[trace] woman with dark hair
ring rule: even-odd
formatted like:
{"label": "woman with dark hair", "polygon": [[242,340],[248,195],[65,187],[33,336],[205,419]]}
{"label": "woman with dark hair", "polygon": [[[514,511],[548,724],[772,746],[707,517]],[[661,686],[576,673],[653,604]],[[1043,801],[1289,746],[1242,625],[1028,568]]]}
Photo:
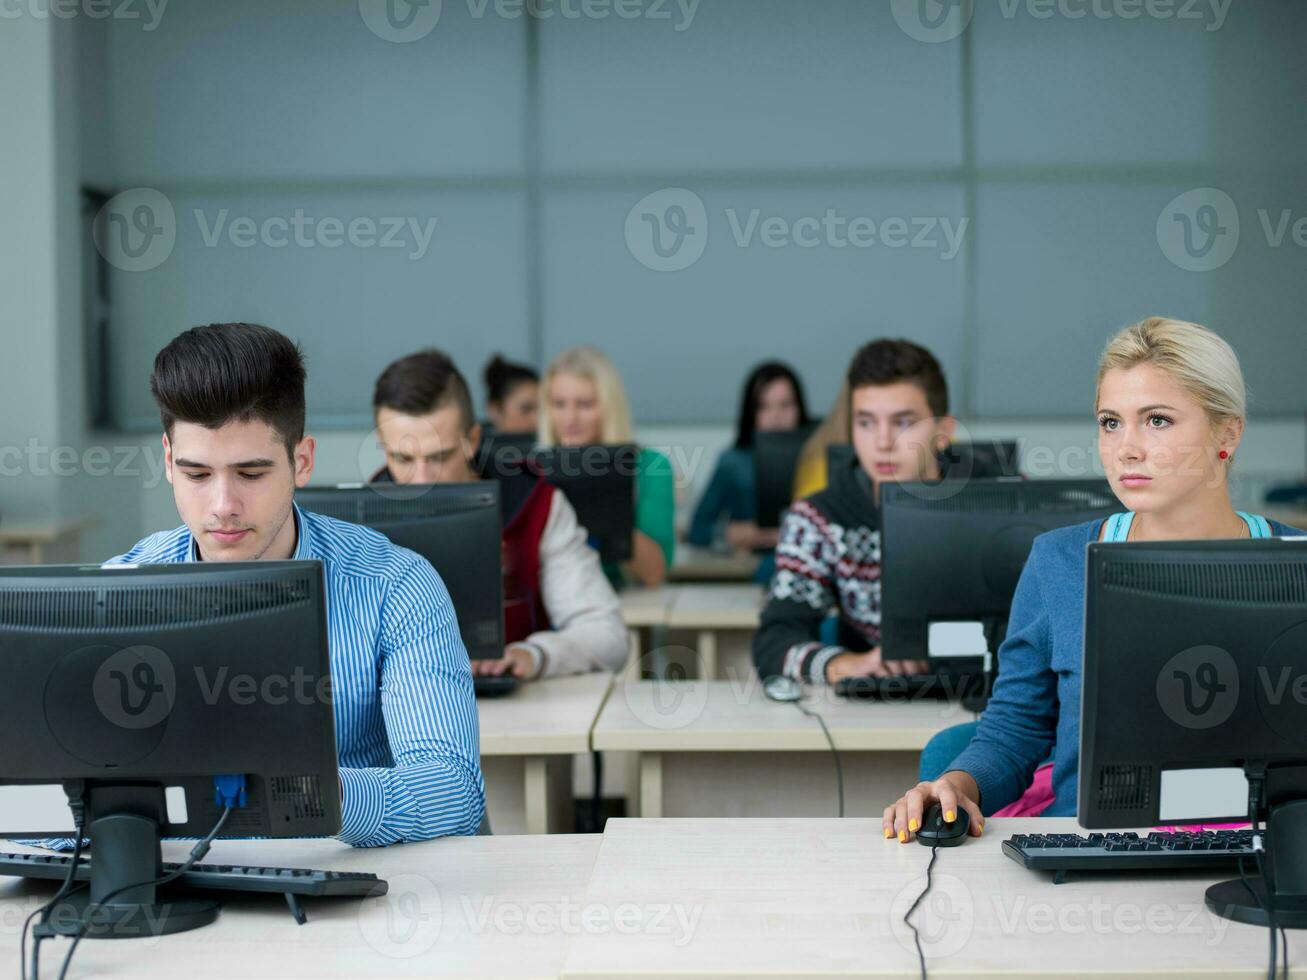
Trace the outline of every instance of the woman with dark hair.
{"label": "woman with dark hair", "polygon": [[484,379],[487,395],[487,414],[495,432],[505,434],[535,434],[538,426],[539,376],[530,367],[510,362],[497,353],[484,367]]}
{"label": "woman with dark hair", "polygon": [[708,487],[695,511],[688,536],[691,544],[709,546],[722,537],[731,548],[745,550],[767,550],[775,547],[777,535],[776,529],[759,529],[755,522],[754,436],[758,432],[789,431],[809,423],[801,382],[792,369],[781,362],[765,362],[751,371],[743,387],[734,446],[721,454]]}

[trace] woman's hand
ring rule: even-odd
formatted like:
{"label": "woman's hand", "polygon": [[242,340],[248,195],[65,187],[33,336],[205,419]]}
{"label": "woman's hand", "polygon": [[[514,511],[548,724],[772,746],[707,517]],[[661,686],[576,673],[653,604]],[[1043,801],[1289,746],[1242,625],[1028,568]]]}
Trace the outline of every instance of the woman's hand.
{"label": "woman's hand", "polygon": [[900,843],[907,843],[921,826],[925,814],[936,802],[940,805],[946,821],[953,822],[959,808],[966,810],[970,818],[968,832],[970,836],[981,836],[984,818],[978,803],[979,791],[975,779],[963,770],[946,772],[934,782],[921,782],[884,810],[883,819],[884,838],[888,839],[897,836]]}

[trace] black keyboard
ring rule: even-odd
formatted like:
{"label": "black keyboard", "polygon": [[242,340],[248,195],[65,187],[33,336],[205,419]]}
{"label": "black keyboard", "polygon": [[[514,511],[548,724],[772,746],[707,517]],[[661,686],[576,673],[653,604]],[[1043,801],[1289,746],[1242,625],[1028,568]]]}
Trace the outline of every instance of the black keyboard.
{"label": "black keyboard", "polygon": [[1115,871],[1207,869],[1211,870],[1237,868],[1240,857],[1252,859],[1252,830],[1234,830],[1165,832],[1154,831],[1142,837],[1138,833],[1043,834],[1014,835],[1001,843],[1004,854],[1031,870],[1056,871]]}
{"label": "black keyboard", "polygon": [[476,697],[500,697],[511,693],[519,687],[520,683],[517,677],[510,676],[474,676],[474,693]]}
{"label": "black keyboard", "polygon": [[[199,863],[178,878],[174,884],[189,888],[285,894],[318,897],[371,897],[385,895],[388,889],[387,882],[370,873],[315,870],[309,869]],[[71,855],[55,855],[0,853],[0,875],[65,880],[72,860]],[[80,858],[75,876],[78,881],[90,881],[91,860]],[[175,862],[163,862],[162,873],[167,875],[182,866]]]}
{"label": "black keyboard", "polygon": [[941,673],[935,673],[889,677],[868,677],[846,678],[836,683],[836,693],[845,698],[883,701],[930,700],[956,700],[978,691],[984,683],[983,674]]}

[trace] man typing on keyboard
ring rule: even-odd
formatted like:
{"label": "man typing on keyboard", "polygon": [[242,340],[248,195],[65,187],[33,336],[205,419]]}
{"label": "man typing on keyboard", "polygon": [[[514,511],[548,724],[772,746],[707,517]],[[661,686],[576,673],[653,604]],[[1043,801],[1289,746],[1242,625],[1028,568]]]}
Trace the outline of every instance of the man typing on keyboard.
{"label": "man typing on keyboard", "polygon": [[294,490],[310,482],[316,442],[305,434],[305,372],[298,346],[275,330],[251,324],[222,324],[195,328],[177,337],[157,355],[150,387],[162,416],[165,469],[184,526],[152,535],[107,564],[149,564],[200,561],[317,560],[323,562],[327,591],[329,645],[342,809],[341,841],[361,847],[477,832],[484,813],[484,785],[479,763],[478,724],[469,662],[446,587],[427,561],[369,529],[302,511],[293,503]]}

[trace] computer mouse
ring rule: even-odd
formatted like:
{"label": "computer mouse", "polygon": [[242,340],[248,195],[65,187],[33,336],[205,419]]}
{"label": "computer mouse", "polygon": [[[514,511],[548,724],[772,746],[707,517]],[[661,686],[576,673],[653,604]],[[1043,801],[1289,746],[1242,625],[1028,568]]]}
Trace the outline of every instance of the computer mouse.
{"label": "computer mouse", "polygon": [[803,695],[802,685],[797,681],[789,677],[781,675],[769,677],[764,684],[764,694],[773,701],[788,702],[798,701]]}
{"label": "computer mouse", "polygon": [[946,846],[954,846],[964,843],[967,837],[970,817],[967,811],[959,806],[955,819],[952,823],[945,822],[942,808],[936,803],[925,813],[922,825],[917,832],[918,843],[931,847]]}

